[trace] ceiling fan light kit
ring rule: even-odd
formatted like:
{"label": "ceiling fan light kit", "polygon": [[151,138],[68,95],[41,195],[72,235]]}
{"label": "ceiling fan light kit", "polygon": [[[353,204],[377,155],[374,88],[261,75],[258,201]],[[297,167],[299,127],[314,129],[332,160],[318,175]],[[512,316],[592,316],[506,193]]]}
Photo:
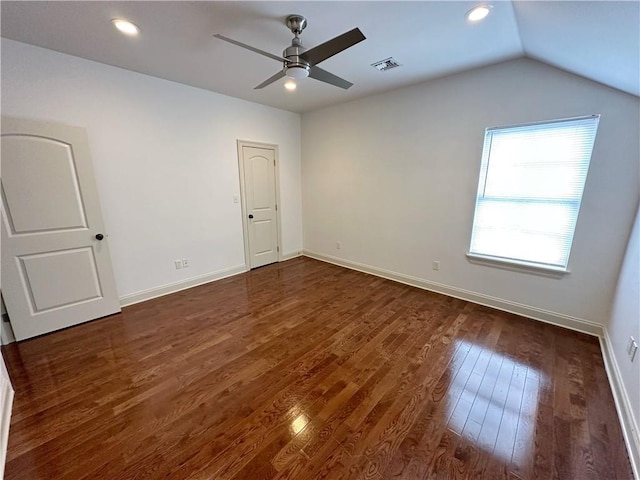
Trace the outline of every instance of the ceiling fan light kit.
{"label": "ceiling fan light kit", "polygon": [[285,72],[286,76],[299,80],[305,78],[309,76],[309,67],[299,66],[291,66],[286,68]]}
{"label": "ceiling fan light kit", "polygon": [[[286,19],[286,25],[294,35],[290,46],[285,48],[281,57],[218,34],[213,36],[217,38],[275,60],[282,62],[284,68],[254,88],[260,89],[286,76],[299,81],[307,77],[345,89],[349,88],[354,84],[316,66],[321,62],[353,46],[366,38],[357,27],[347,32],[308,50],[301,44],[300,35],[308,23],[306,18],[301,15],[289,15]],[[288,85],[288,89],[293,89]]]}

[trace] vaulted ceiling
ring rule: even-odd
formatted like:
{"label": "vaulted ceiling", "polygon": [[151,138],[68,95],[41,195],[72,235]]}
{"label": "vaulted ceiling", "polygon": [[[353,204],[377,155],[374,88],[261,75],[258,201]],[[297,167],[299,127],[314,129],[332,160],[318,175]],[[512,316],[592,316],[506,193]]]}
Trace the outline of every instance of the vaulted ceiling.
{"label": "vaulted ceiling", "polygon": [[[640,1],[490,1],[447,1],[231,2],[110,2],[75,1],[69,2],[1,1],[1,33],[4,37],[99,62],[295,112],[305,112],[333,104],[418,83],[449,74],[524,56],[536,59],[640,97]],[[355,84],[348,91],[310,79],[300,80],[296,92],[285,91],[282,79],[258,91],[253,88],[283,67],[276,61],[213,38],[218,33],[277,55],[290,44],[292,34],[285,25],[285,17],[294,13],[306,16],[309,24],[300,38],[308,49],[357,26],[368,39],[321,63],[321,67]],[[127,37],[116,31],[110,21],[114,18],[126,18],[139,26],[142,32],[136,37]],[[492,3],[492,13],[482,22],[469,23],[464,14],[480,3]],[[370,64],[392,56],[402,66],[383,72],[376,70]]]}

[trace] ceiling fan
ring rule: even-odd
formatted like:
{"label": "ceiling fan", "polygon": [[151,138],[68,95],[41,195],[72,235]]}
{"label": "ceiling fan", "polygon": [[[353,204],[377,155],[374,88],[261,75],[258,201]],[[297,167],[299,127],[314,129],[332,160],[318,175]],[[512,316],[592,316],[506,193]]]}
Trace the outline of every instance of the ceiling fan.
{"label": "ceiling fan", "polygon": [[286,25],[294,35],[291,45],[284,50],[281,57],[218,34],[213,36],[217,38],[283,63],[283,69],[272,76],[253,89],[260,89],[286,76],[298,79],[309,77],[345,89],[352,87],[352,83],[316,66],[323,61],[360,42],[366,38],[357,27],[347,32],[308,50],[301,43],[300,35],[307,25],[307,19],[301,15],[291,15],[286,18]]}

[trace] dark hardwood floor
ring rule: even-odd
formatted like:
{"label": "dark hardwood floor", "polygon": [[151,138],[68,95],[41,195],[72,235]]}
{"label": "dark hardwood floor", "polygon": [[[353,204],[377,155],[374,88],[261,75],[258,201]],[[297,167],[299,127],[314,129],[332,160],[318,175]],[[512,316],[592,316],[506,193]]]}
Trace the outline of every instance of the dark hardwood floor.
{"label": "dark hardwood floor", "polygon": [[2,348],[16,392],[10,435],[5,479],[296,479],[530,479],[631,479],[632,473],[596,338],[309,259],[299,258],[126,308],[124,313]]}

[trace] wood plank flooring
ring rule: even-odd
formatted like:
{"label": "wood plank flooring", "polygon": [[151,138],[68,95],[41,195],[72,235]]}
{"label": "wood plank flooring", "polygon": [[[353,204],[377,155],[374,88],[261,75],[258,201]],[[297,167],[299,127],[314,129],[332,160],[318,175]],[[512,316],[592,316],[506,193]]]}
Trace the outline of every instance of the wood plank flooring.
{"label": "wood plank flooring", "polygon": [[2,348],[16,392],[9,441],[6,479],[416,479],[631,479],[632,473],[596,338],[302,257],[123,309],[124,313]]}

